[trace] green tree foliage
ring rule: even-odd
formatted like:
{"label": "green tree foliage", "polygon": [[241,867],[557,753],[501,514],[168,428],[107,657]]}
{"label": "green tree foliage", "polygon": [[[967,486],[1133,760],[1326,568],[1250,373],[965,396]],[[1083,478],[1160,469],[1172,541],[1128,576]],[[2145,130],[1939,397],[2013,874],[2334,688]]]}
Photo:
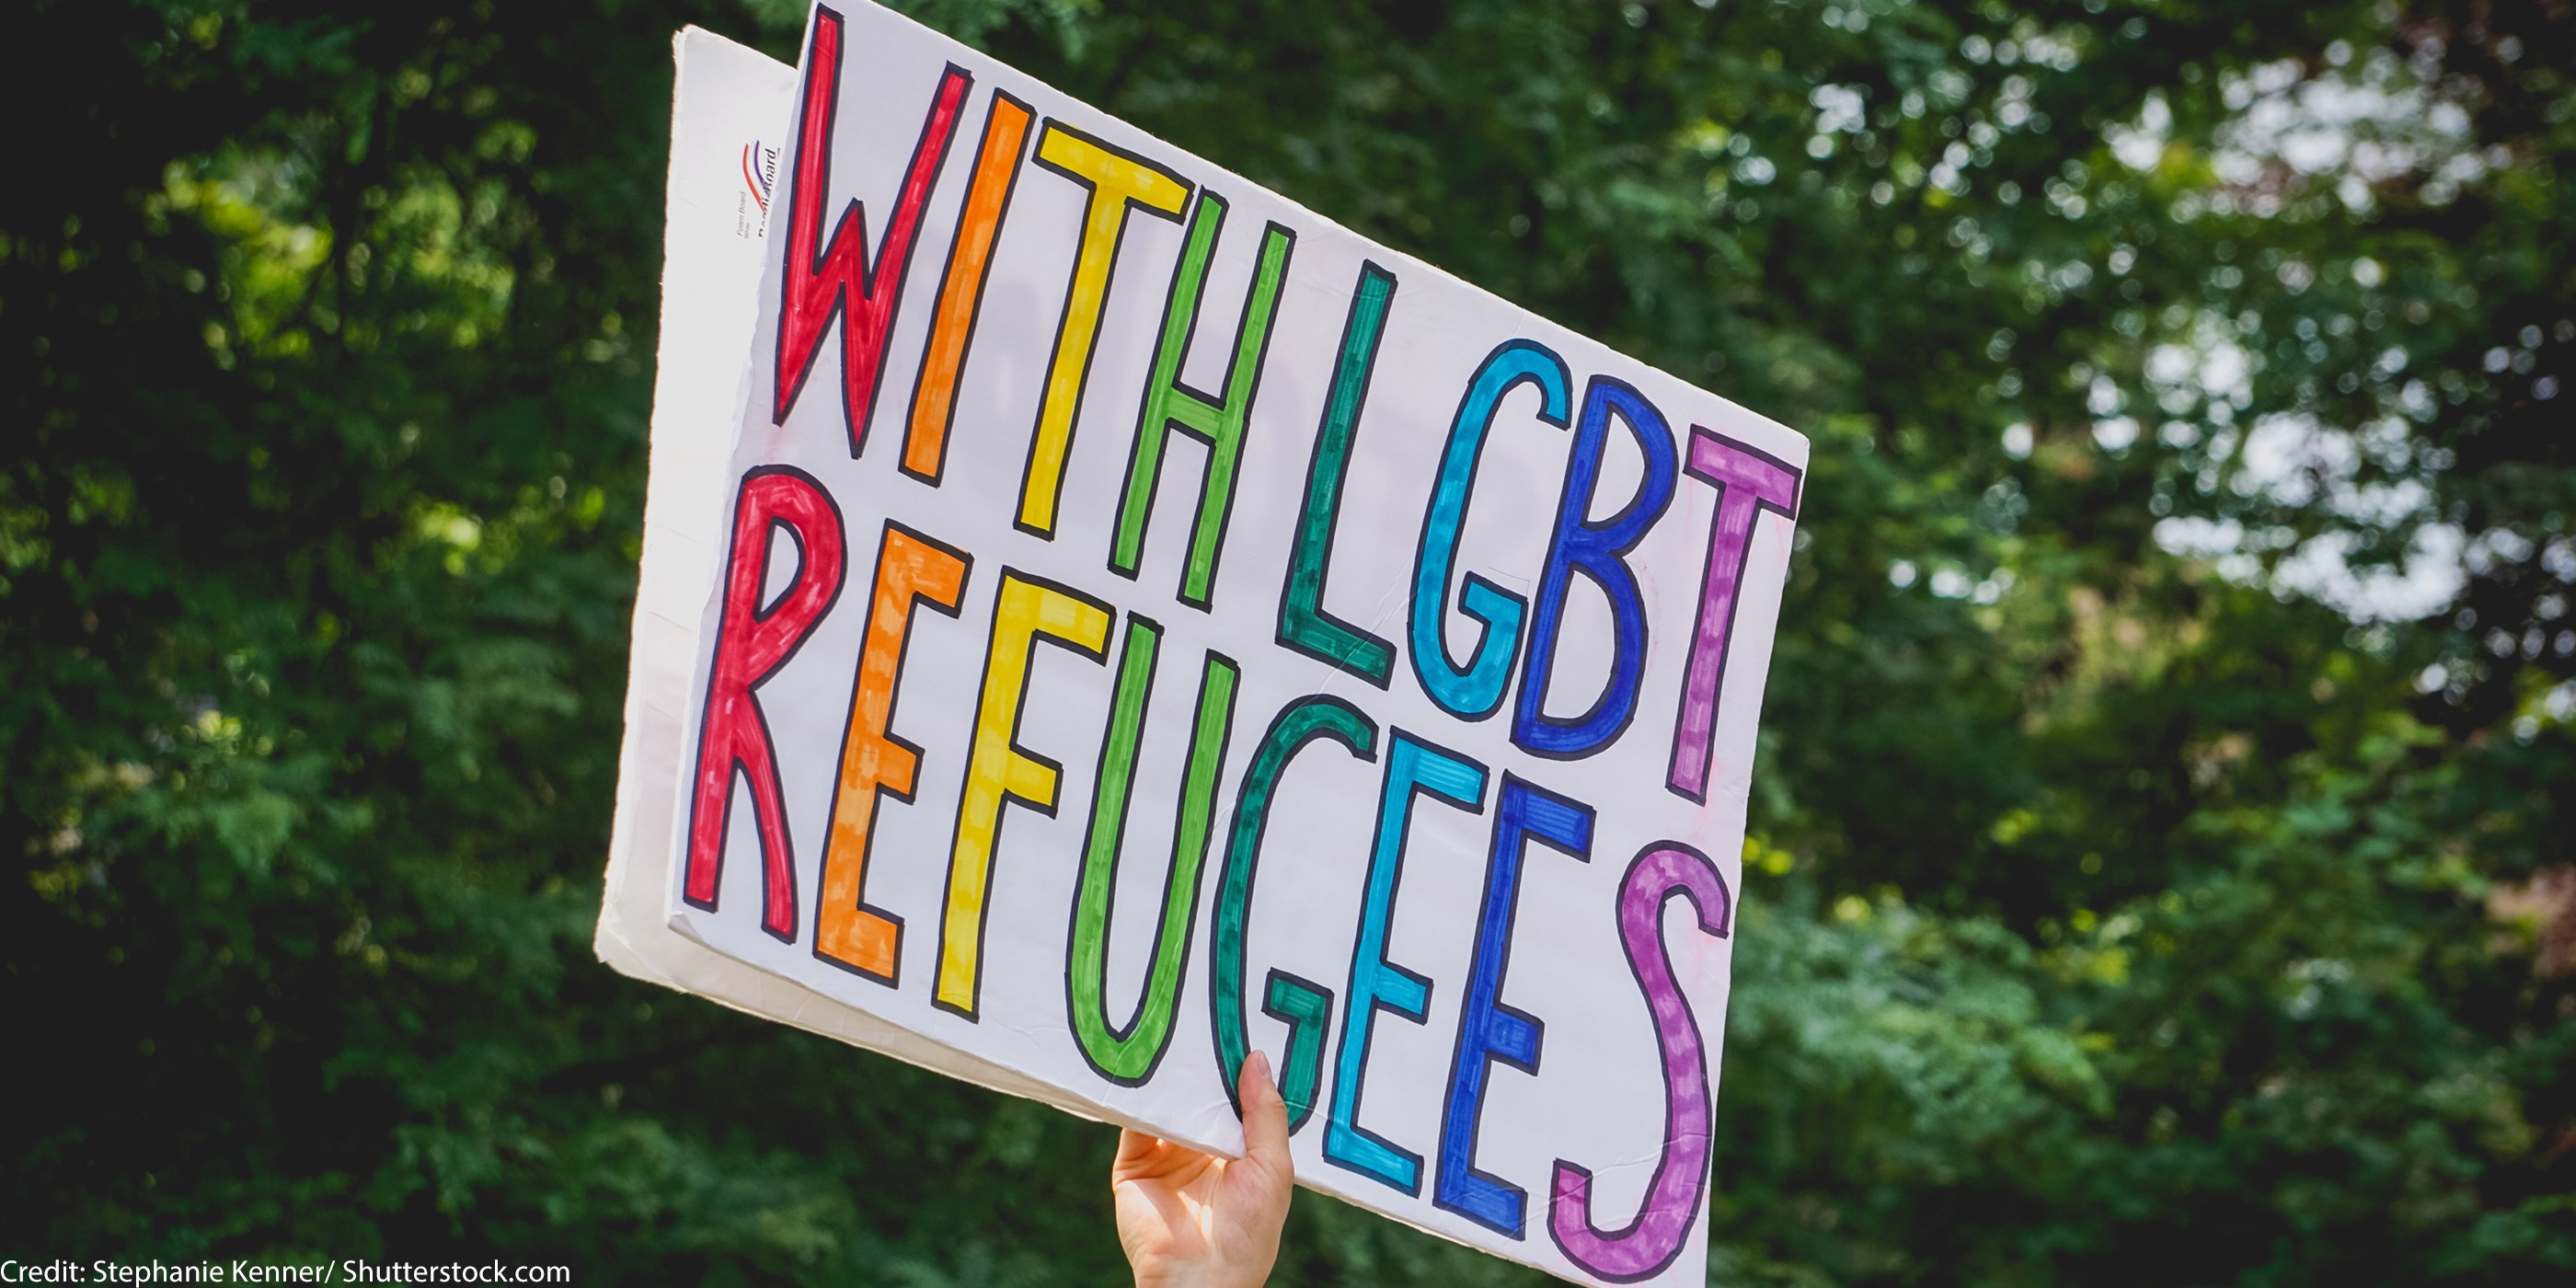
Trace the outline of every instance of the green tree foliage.
{"label": "green tree foliage", "polygon": [[[2199,0],[1458,0],[926,1],[923,18],[1317,209],[1809,432],[1817,457],[1769,701],[1720,1121],[1713,1276],[1722,1283],[2538,1284],[2576,1270],[2576,458],[2575,23],[2564,3],[2418,0],[2302,6]],[[605,844],[641,495],[671,30],[695,20],[792,55],[802,15],[792,4],[38,0],[11,15],[13,172],[0,197],[0,947],[12,1048],[2,1231],[10,1255],[277,1257],[453,1253],[572,1263],[588,1282],[1110,1283],[1104,1130],[610,976],[587,953]],[[1293,1219],[1282,1283],[1531,1282],[1531,1276],[1309,1195]]]}

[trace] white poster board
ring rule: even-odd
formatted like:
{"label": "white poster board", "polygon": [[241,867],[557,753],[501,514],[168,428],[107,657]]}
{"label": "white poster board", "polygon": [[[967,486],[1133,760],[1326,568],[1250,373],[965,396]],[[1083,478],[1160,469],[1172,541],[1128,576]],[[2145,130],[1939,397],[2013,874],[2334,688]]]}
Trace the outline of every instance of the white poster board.
{"label": "white poster board", "polygon": [[680,39],[661,357],[627,728],[599,951],[617,969],[1014,1093],[1225,1154],[1241,1149],[1229,1078],[1247,1048],[1266,1050],[1289,1098],[1300,1182],[1578,1283],[1695,1282],[1704,1276],[1710,1134],[1754,732],[1807,450],[1801,436],[1339,227],[892,13],[854,2],[816,9],[800,74],[697,31]]}

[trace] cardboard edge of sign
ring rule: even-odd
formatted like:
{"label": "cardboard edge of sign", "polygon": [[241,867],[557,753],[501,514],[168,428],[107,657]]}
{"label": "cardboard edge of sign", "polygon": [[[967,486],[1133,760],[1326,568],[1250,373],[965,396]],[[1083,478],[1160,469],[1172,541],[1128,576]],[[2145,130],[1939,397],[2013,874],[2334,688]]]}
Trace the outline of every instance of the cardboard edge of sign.
{"label": "cardboard edge of sign", "polygon": [[[670,923],[668,904],[687,695],[693,690],[705,593],[724,542],[727,468],[749,390],[749,365],[721,357],[748,353],[756,325],[761,240],[718,230],[732,214],[700,203],[707,191],[725,191],[735,163],[727,151],[697,145],[787,136],[798,69],[705,29],[688,25],[674,34],[673,133],[666,190],[665,252],[643,539],[609,857],[593,952],[619,973],[951,1076],[992,1091],[1045,1103],[1077,1117],[1161,1134],[1161,1130],[1006,1066],[943,1045],[781,976],[764,972],[704,944]],[[1448,1231],[1364,1203],[1321,1177],[1299,1175],[1297,1183],[1452,1243],[1497,1255]],[[1807,436],[1712,393],[1731,413],[1779,434],[1803,471],[1811,451]],[[1504,1258],[1576,1282],[1590,1277],[1530,1258]],[[1438,266],[1389,250],[1415,270],[1471,287]],[[1240,1153],[1233,1145],[1173,1137],[1179,1143],[1227,1157]],[[1278,200],[1319,225],[1339,226],[1282,195]],[[1562,330],[1525,309],[1497,300],[1547,329]]]}
{"label": "cardboard edge of sign", "polygon": [[[998,1092],[1042,1101],[1086,1119],[1099,1120],[1098,1109],[1022,1074],[941,1045],[794,983],[726,956],[666,926],[664,916],[677,792],[668,768],[681,762],[685,720],[656,702],[657,693],[687,692],[702,603],[687,569],[710,564],[721,543],[724,501],[721,464],[730,457],[745,368],[712,355],[747,353],[753,338],[759,241],[730,247],[718,221],[731,216],[696,199],[704,190],[723,191],[710,158],[731,154],[691,145],[725,141],[685,129],[713,115],[716,132],[766,139],[790,118],[796,71],[755,50],[691,25],[674,34],[675,86],[661,311],[641,562],[608,867],[594,949],[600,961],[623,974],[954,1076]],[[701,76],[723,89],[703,103],[682,99]]]}

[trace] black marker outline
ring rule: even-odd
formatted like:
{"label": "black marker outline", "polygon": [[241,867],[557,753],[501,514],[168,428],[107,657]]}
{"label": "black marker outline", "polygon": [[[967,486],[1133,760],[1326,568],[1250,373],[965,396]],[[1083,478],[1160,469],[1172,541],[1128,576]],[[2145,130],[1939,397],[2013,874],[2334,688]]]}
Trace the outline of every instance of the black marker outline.
{"label": "black marker outline", "polygon": [[[1466,987],[1460,1000],[1458,1029],[1442,1112],[1438,1177],[1432,1188],[1434,1205],[1519,1242],[1526,1239],[1527,1190],[1475,1166],[1475,1149],[1491,1083],[1480,1084],[1466,1128],[1467,1151],[1462,1161],[1466,1178],[1517,1199],[1524,1207],[1520,1226],[1502,1226],[1449,1199],[1448,1190],[1452,1121],[1469,1054],[1468,1012],[1475,1002],[1475,981],[1488,945],[1481,934],[1489,905],[1494,904],[1506,846],[1513,848],[1511,888],[1502,894],[1501,934],[1493,949],[1497,961],[1490,1011],[1529,1026],[1533,1057],[1526,1062],[1481,1043],[1475,1057],[1488,1064],[1501,1064],[1533,1077],[1539,1073],[1544,1044],[1545,1020],[1504,1001],[1527,851],[1533,842],[1588,864],[1598,813],[1590,804],[1545,788],[1506,770],[1495,796],[1496,825],[1478,907],[1478,934],[1471,950]],[[1562,806],[1579,819],[1580,838],[1571,846],[1560,843],[1560,839],[1524,825],[1509,839],[1501,833],[1502,820],[1510,814],[1509,798],[1517,793]]]}
{"label": "black marker outline", "polygon": [[[840,802],[841,769],[848,756],[856,718],[857,668],[864,664],[866,643],[872,636],[878,599],[871,585],[868,612],[862,622],[859,658],[853,663],[853,697],[840,739],[841,755],[836,757],[832,798],[823,831],[826,844],[818,862],[815,916],[817,931],[811,950],[817,960],[888,987],[899,987],[906,922],[901,915],[866,901],[865,889],[875,832],[889,799],[909,806],[918,793],[896,790],[880,780],[872,791],[876,797],[858,855],[862,868],[857,892],[857,910],[880,917],[894,928],[893,974],[883,975],[823,952],[819,931],[831,854],[830,841]],[[896,649],[894,674],[889,686],[883,740],[913,757],[916,786],[927,768],[925,749],[894,731],[904,671],[920,607],[926,606],[952,620],[961,618],[963,604],[972,590],[973,554],[888,517],[881,531],[876,575],[882,576],[886,550],[894,533],[960,561],[957,602],[949,605],[917,590],[909,597],[902,637]]]}
{"label": "black marker outline", "polygon": [[[1543,386],[1535,419],[1560,429],[1568,428],[1579,405],[1572,396],[1571,369],[1555,350],[1536,340],[1517,338],[1498,344],[1479,364],[1462,397],[1449,434],[1444,437],[1441,462],[1418,535],[1412,576],[1407,579],[1407,654],[1419,683],[1435,707],[1462,720],[1479,723],[1498,713],[1510,693],[1512,673],[1519,669],[1525,629],[1515,629],[1503,667],[1503,682],[1487,706],[1474,711],[1450,708],[1424,676],[1424,653],[1411,646],[1419,632],[1419,588],[1434,514],[1439,500],[1438,473],[1444,473],[1450,447],[1482,372],[1507,350],[1528,350],[1544,355],[1565,375],[1568,395],[1566,416],[1549,416]],[[1479,429],[1476,448],[1469,458],[1467,481],[1458,503],[1458,521],[1448,553],[1451,574],[1462,578],[1459,593],[1453,597],[1444,581],[1441,591],[1435,635],[1440,643],[1437,662],[1451,677],[1462,679],[1471,673],[1499,624],[1465,608],[1465,586],[1478,585],[1522,608],[1520,628],[1529,626],[1530,601],[1477,572],[1458,572],[1457,539],[1462,537],[1481,472],[1481,458],[1490,441],[1491,417]],[[1484,629],[1465,669],[1458,666],[1448,648],[1446,625],[1452,611],[1476,619]],[[1494,396],[1495,410],[1521,384],[1539,384],[1538,377],[1523,374],[1506,383]]]}
{"label": "black marker outline", "polygon": [[[1425,1156],[1403,1147],[1369,1129],[1361,1121],[1365,1084],[1380,1013],[1392,1014],[1420,1026],[1427,1025],[1435,995],[1435,980],[1389,959],[1385,953],[1394,936],[1396,905],[1401,896],[1403,868],[1413,834],[1414,804],[1419,797],[1431,795],[1472,816],[1482,816],[1492,776],[1487,764],[1422,738],[1400,727],[1390,726],[1386,761],[1391,774],[1398,742],[1410,742],[1422,751],[1473,770],[1479,776],[1477,800],[1463,804],[1419,779],[1409,781],[1394,846],[1384,934],[1377,966],[1418,983],[1422,991],[1422,1011],[1409,1015],[1372,989],[1365,1009],[1358,1007],[1359,942],[1364,935],[1370,906],[1364,877],[1345,1001],[1342,1033],[1335,1045],[1336,1059],[1349,1043],[1353,1025],[1359,1028],[1360,1054],[1352,1073],[1348,1126],[1354,1134],[1411,1163],[1412,1182],[1409,1188],[1334,1154],[1329,1133],[1320,1152],[1326,1163],[1420,1198],[1427,1171]],[[1379,851],[1377,832],[1393,780],[1383,778],[1378,807],[1373,811],[1370,868],[1373,872]],[[1338,1100],[1341,1073],[1337,1067],[1334,1088]]]}
{"label": "black marker outline", "polygon": [[[1632,521],[1653,481],[1652,456],[1643,445],[1657,440],[1636,418],[1605,397],[1601,445],[1588,493],[1579,500],[1572,495],[1574,475],[1570,453],[1547,557],[1528,609],[1528,644],[1510,741],[1522,751],[1548,760],[1571,761],[1592,757],[1616,743],[1635,720],[1655,631],[1644,601],[1644,588],[1625,558],[1660,524],[1678,493],[1681,462],[1672,441],[1671,419],[1635,386],[1613,375],[1597,374],[1588,379],[1577,420],[1587,420],[1598,389],[1622,392],[1657,419],[1672,475],[1652,511],[1627,542],[1607,550],[1607,557],[1625,568],[1636,607],[1637,645],[1633,655],[1618,646],[1619,598],[1595,568],[1569,559],[1566,579],[1551,596],[1550,587],[1570,516],[1575,530],[1606,534]],[[1573,573],[1580,572],[1604,595],[1613,620],[1611,667],[1600,691],[1582,715],[1567,719],[1545,713]],[[1596,524],[1587,517],[1601,478],[1601,464],[1608,454],[1608,426],[1612,418],[1625,423],[1647,458],[1636,492],[1618,512]],[[1613,726],[1583,746],[1570,748],[1534,745],[1527,737],[1538,729],[1579,730],[1593,723],[1624,688],[1626,709]],[[1570,451],[1582,450],[1580,428]]]}
{"label": "black marker outline", "polygon": [[[993,245],[988,247],[967,307],[966,333],[960,342],[955,369],[952,373],[947,412],[940,432],[938,460],[931,474],[914,471],[907,461],[898,459],[898,472],[935,488],[941,485],[954,434],[959,394],[975,338],[980,328],[982,303],[1025,163],[1025,150],[1030,147],[1039,119],[1032,105],[996,86],[988,99],[987,125],[969,169],[969,190],[961,202],[958,223],[933,301],[932,335],[925,337],[925,351],[936,333],[938,303],[944,300],[956,263],[955,254],[973,194],[972,177],[981,171],[991,139],[991,123],[996,104],[1008,102],[1031,118],[1003,182],[1003,194],[994,218]],[[906,406],[906,445],[908,449],[912,413],[920,404],[927,377],[926,362],[916,364],[914,387]]]}
{"label": "black marker outline", "polygon": [[[841,538],[841,555],[832,586],[806,627],[775,662],[743,685],[763,741],[770,747],[771,791],[779,803],[779,834],[787,854],[773,865],[765,839],[761,840],[765,905],[769,881],[784,879],[791,917],[798,906],[795,855],[782,775],[778,774],[776,743],[756,691],[794,659],[836,605],[847,578],[846,520],[830,490],[811,474],[790,464],[767,464],[747,470],[738,483],[723,566],[729,577],[742,537],[740,514],[742,500],[755,480],[775,475],[792,477],[819,495]],[[707,755],[707,728],[715,698],[715,666],[711,655],[692,765],[687,848],[683,854],[681,893],[685,904],[713,913],[719,910],[721,883],[737,781],[753,794],[756,813],[760,792],[741,756],[730,752],[724,778],[710,895],[702,901],[687,893],[691,868],[695,866],[696,835]],[[755,626],[772,618],[812,564],[808,547],[793,525],[773,517],[763,525],[758,586],[766,587],[775,542],[773,529],[785,529],[798,552],[798,572],[781,593],[763,606],[763,592],[754,590],[752,621]],[[719,616],[712,648],[723,648],[732,608],[728,595],[719,600]],[[784,933],[768,925],[764,906],[761,931],[792,945],[800,928],[791,924]]]}
{"label": "black marker outline", "polygon": [[[1207,206],[1216,207],[1207,258],[1173,369],[1171,390],[1208,408],[1220,419],[1231,413],[1224,401],[1190,385],[1185,374],[1231,203],[1211,189],[1202,187],[1196,194],[1167,292],[1163,317],[1157,319],[1155,352],[1149,358],[1148,385],[1141,393],[1137,428],[1119,485],[1120,501],[1111,521],[1108,571],[1133,582],[1139,579],[1168,454],[1170,434],[1176,430],[1209,449],[1202,471],[1200,506],[1195,507],[1175,598],[1188,607],[1210,612],[1231,518],[1239,492],[1242,456],[1286,288],[1297,240],[1296,231],[1274,220],[1266,222],[1254,250],[1253,263],[1222,383],[1230,391],[1241,363],[1241,337],[1249,324],[1263,266],[1275,234],[1281,241],[1279,280],[1244,395],[1243,424],[1235,449],[1236,472],[1229,484],[1212,541],[1205,597],[1188,594],[1190,562],[1204,527],[1205,497],[1218,448],[1217,441],[1167,413],[1161,426],[1146,425],[1158,391],[1151,387],[1151,370],[1161,361],[1164,327],[1187,263],[1189,233]],[[1117,561],[1117,544],[1132,494],[1136,466],[1148,434],[1159,435],[1137,535],[1135,566],[1122,568]]]}
{"label": "black marker outline", "polygon": [[[1711,438],[1723,447],[1756,458],[1787,473],[1793,479],[1793,500],[1786,511],[1765,498],[1756,498],[1754,521],[1747,527],[1745,551],[1739,557],[1736,584],[1727,606],[1727,626],[1719,641],[1710,696],[1709,750],[1697,792],[1672,785],[1670,778],[1673,757],[1678,755],[1682,739],[1682,723],[1691,659],[1685,655],[1683,675],[1684,693],[1675,706],[1670,751],[1666,758],[1665,789],[1700,806],[1707,803],[1709,777],[1713,776],[1718,715],[1722,707],[1723,687],[1745,581],[1744,561],[1748,559],[1753,535],[1759,526],[1759,512],[1766,510],[1781,515],[1794,524],[1802,506],[1805,471],[1754,446],[1694,423],[1688,436],[1693,443],[1700,436]],[[1696,472],[1691,465],[1692,452],[1686,447],[1678,460],[1683,474],[1714,487],[1718,495],[1712,510],[1711,556],[1703,561],[1690,629],[1693,651],[1698,647],[1700,615],[1705,609],[1713,564],[1714,526],[1721,521],[1727,487],[1724,482]]]}
{"label": "black marker outline", "polygon": [[[1257,901],[1259,866],[1278,783],[1308,745],[1325,738],[1337,743],[1362,763],[1377,764],[1380,726],[1356,705],[1336,695],[1317,693],[1302,696],[1284,704],[1265,730],[1238,783],[1226,854],[1218,878],[1218,903],[1211,915],[1210,1006],[1211,1040],[1226,1096],[1239,1118],[1242,1112],[1235,1059],[1225,1048],[1229,1028],[1237,1030],[1245,1053],[1252,1049],[1248,1024],[1240,1008],[1247,1003],[1243,978],[1253,909]],[[1259,813],[1248,818],[1251,779],[1282,727],[1304,710],[1319,705],[1342,713],[1368,731],[1365,747],[1344,739],[1343,732],[1323,723],[1303,733],[1281,752],[1267,790],[1261,796]],[[1217,979],[1228,973],[1221,956],[1227,937],[1224,891],[1242,865],[1244,890],[1240,923],[1232,934],[1239,941],[1232,971],[1237,1013],[1229,1018]],[[1272,1006],[1270,994],[1281,977],[1324,998],[1328,1023],[1333,990],[1273,967],[1263,997],[1262,1012],[1287,1021]],[[1310,1099],[1301,1114],[1292,1108],[1291,1134],[1310,1116],[1316,1102]],[[1319,1053],[1313,1094],[1321,1089],[1323,1070]],[[1299,1031],[1290,1019],[1292,1051]],[[1294,1063],[1276,1071],[1284,1080]],[[1316,1040],[1319,1045],[1325,1036],[1318,1025]]]}
{"label": "black marker outline", "polygon": [[[1109,270],[1102,289],[1101,310],[1105,318],[1118,275],[1116,270],[1131,216],[1140,212],[1177,224],[1184,222],[1185,213],[1199,186],[1173,169],[1138,153],[1109,143],[1051,116],[1043,120],[1027,161],[1074,182],[1084,191],[1084,216],[1086,228],[1091,199],[1098,190],[1097,183],[1044,157],[1046,134],[1060,131],[1083,143],[1159,173],[1184,188],[1181,211],[1166,212],[1131,197],[1123,199],[1123,210],[1109,256]],[[1055,528],[1040,529],[1022,519],[1046,414],[1047,395],[1070,316],[1074,288],[1081,273],[1080,233],[1066,281],[1065,303],[1049,345],[1049,362],[1041,379],[1039,403],[1017,495],[1012,501],[1013,528],[1051,543]],[[1096,326],[1076,382],[1063,450],[1064,462],[1069,464],[1081,420],[1099,337]],[[1059,463],[1049,514],[1059,517],[1066,464]]]}
{"label": "black marker outline", "polygon": [[[961,1009],[938,997],[934,971],[932,1006],[980,1024],[980,997],[985,975],[984,945],[988,943],[989,917],[994,900],[994,873],[999,864],[1009,807],[1015,803],[1051,819],[1057,816],[1058,805],[1038,803],[1003,786],[995,812],[992,840],[985,857],[986,869],[976,931],[977,955],[969,1004]],[[1061,762],[1024,747],[1020,739],[1039,644],[1048,644],[1100,665],[1109,657],[1107,639],[1096,652],[1043,629],[1034,629],[1029,635],[1007,750],[1045,768],[1055,776],[1058,799],[1065,794]],[[976,722],[980,721],[991,676],[992,652],[998,641],[1000,603],[1012,580],[1062,594],[1102,611],[1114,628],[1119,616],[1114,605],[1069,585],[1005,564],[999,580],[975,704]],[[952,825],[948,859],[942,884],[941,935],[933,961],[945,960],[948,940],[947,900],[954,889],[957,864],[956,834],[964,819],[965,793],[974,772],[974,734],[970,732],[961,785],[957,823]]]}
{"label": "black marker outline", "polygon": [[[816,5],[805,59],[808,84],[800,86],[795,144],[788,167],[791,183],[787,233],[780,250],[782,266],[772,374],[788,365],[786,314],[799,270],[806,281],[819,277],[844,231],[851,233],[861,296],[874,300],[885,247],[883,237],[871,255],[863,206],[853,195],[827,235],[819,228],[830,192],[831,160],[837,132],[845,21],[839,11]],[[885,374],[885,364],[918,239],[918,224],[936,192],[958,119],[975,80],[972,71],[950,61],[933,91],[930,112],[897,187],[887,231],[905,216],[902,194],[933,141],[933,133],[951,82],[959,82],[948,128],[938,134],[931,170],[902,249],[864,405],[853,407],[845,361],[851,346],[847,280],[840,282],[815,329],[813,340],[793,378],[773,391],[773,425],[783,424],[807,384],[836,318],[843,330],[845,365],[842,410],[852,460],[860,457]],[[809,80],[819,73],[827,76],[820,169],[815,179],[824,192],[816,198],[817,260],[802,266],[793,264],[794,232],[802,186],[796,175],[806,139],[806,114],[813,91]],[[835,47],[830,72],[820,73],[819,47],[829,27]]]}
{"label": "black marker outline", "polygon": [[[1275,643],[1388,691],[1397,649],[1393,642],[1331,613],[1324,603],[1345,485],[1378,356],[1399,286],[1397,277],[1375,261],[1364,259],[1346,316],[1313,450],[1310,455],[1288,567],[1284,575]],[[1334,393],[1345,380],[1344,364],[1351,359],[1349,342],[1363,299],[1375,281],[1384,281],[1386,300],[1368,337],[1356,376],[1357,388],[1332,477],[1324,489],[1325,509],[1311,605],[1298,597],[1297,580],[1328,440],[1333,436]],[[1350,642],[1355,658],[1338,657],[1299,638],[1298,631],[1310,626],[1323,635],[1338,633]],[[1375,649],[1379,665],[1374,670],[1355,664],[1356,655]]]}

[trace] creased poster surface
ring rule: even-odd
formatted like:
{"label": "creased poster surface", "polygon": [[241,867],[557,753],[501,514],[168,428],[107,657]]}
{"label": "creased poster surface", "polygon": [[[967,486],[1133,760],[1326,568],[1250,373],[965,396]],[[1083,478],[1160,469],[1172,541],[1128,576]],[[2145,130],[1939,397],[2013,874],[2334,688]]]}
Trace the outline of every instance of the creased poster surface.
{"label": "creased poster surface", "polygon": [[[1291,1106],[1301,1182],[1577,1282],[1698,1281],[1705,1265],[1709,1147],[1753,736],[1808,448],[1797,434],[1384,248],[895,15],[853,3],[815,9],[800,72],[749,91],[758,56],[684,39],[653,486],[603,954],[623,969],[998,1087],[1229,1154],[1241,1146],[1226,1077],[1252,1047],[1267,1051]],[[705,187],[729,131],[740,139],[741,198]],[[728,200],[741,255],[710,254]],[[685,255],[706,282],[673,318]]]}

